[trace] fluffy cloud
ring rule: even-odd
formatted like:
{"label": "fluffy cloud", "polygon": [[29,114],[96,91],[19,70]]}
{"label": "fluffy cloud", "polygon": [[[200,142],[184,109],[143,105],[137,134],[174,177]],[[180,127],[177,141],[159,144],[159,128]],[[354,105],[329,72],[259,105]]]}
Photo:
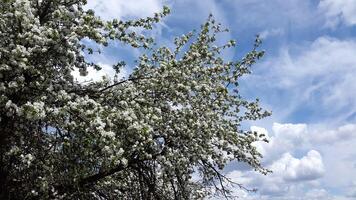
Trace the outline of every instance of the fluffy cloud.
{"label": "fluffy cloud", "polygon": [[[296,181],[313,180],[319,178],[323,175],[324,169],[322,158],[319,152],[315,150],[309,150],[306,155],[299,159],[293,156],[292,153],[297,149],[302,149],[304,144],[307,140],[308,135],[307,130],[307,125],[303,124],[284,124],[274,123],[272,128],[273,132],[273,136],[270,137],[270,143],[260,143],[259,146],[263,151],[267,160],[272,159],[272,163],[267,167],[274,171],[274,176],[280,178],[281,178],[285,181]],[[252,127],[251,130],[256,129],[256,127]],[[267,164],[271,162],[271,161],[266,163]]]}
{"label": "fluffy cloud", "polygon": [[[354,161],[356,154],[354,147],[356,144],[356,124],[348,124],[333,128],[327,129],[325,125],[315,124],[286,124],[274,123],[270,132],[263,128],[252,125],[251,130],[267,135],[270,141],[269,143],[256,143],[258,150],[264,154],[263,164],[266,168],[270,169],[274,172],[266,176],[261,175],[255,172],[244,170],[243,171],[235,170],[230,171],[227,175],[235,181],[243,184],[249,188],[256,188],[259,190],[257,194],[249,194],[236,190],[236,194],[243,195],[244,199],[287,200],[298,200],[302,199],[315,200],[322,199],[329,200],[347,200],[355,198],[356,190],[355,188],[356,170]],[[340,190],[339,195],[332,194],[334,190]]]}
{"label": "fluffy cloud", "polygon": [[334,27],[340,23],[342,23],[346,25],[351,26],[356,24],[356,2],[353,0],[321,0],[318,6],[321,12],[325,13],[327,20],[326,25],[332,27]]}
{"label": "fluffy cloud", "polygon": [[265,164],[269,164],[273,161],[281,157],[281,155],[294,149],[297,147],[301,147],[305,140],[305,136],[307,131],[307,126],[304,124],[285,124],[273,123],[272,129],[274,134],[270,137],[266,129],[260,127],[252,126],[250,131],[255,131],[259,133],[267,136],[269,143],[259,142],[255,144],[258,150],[264,155],[263,162]]}
{"label": "fluffy cloud", "polygon": [[273,173],[266,176],[263,176],[255,172],[247,171],[242,171],[234,170],[227,175],[237,182],[244,184],[250,188],[258,188],[259,191],[257,195],[251,195],[256,198],[258,195],[260,199],[279,199],[288,198],[293,199],[305,191],[309,191],[308,187],[315,189],[323,189],[319,187],[319,180],[325,175],[325,168],[322,156],[317,150],[310,149],[310,146],[306,146],[310,133],[306,124],[287,124],[274,123],[270,134],[266,129],[256,126],[252,126],[250,130],[265,134],[270,142],[268,143],[262,143],[258,142],[255,144],[260,152],[264,155],[263,163],[265,167],[273,171]]}
{"label": "fluffy cloud", "polygon": [[336,143],[342,141],[351,140],[349,139],[355,138],[356,134],[356,125],[354,124],[349,124],[341,126],[334,130],[328,130],[315,133],[312,135],[311,139],[313,143],[330,144]]}
{"label": "fluffy cloud", "polygon": [[119,18],[126,17],[131,17],[138,18],[143,17],[152,16],[153,13],[161,11],[163,6],[163,0],[139,0],[134,1],[116,0],[89,0],[85,8],[91,9],[95,9],[96,13],[105,19]]}
{"label": "fluffy cloud", "polygon": [[307,128],[306,124],[284,124],[274,123],[272,128],[275,136],[276,138],[286,140],[284,141],[289,141],[296,145],[298,145],[302,143],[303,141],[303,137],[306,133],[307,132]]}
{"label": "fluffy cloud", "polygon": [[284,180],[289,181],[297,181],[314,180],[320,178],[324,173],[324,167],[321,156],[319,152],[314,150],[310,150],[305,156],[300,159],[293,157],[290,153],[286,153],[278,160],[273,163],[271,167],[272,171],[278,173],[282,176]]}
{"label": "fluffy cloud", "polygon": [[[85,83],[98,81],[103,79],[103,77],[113,79],[116,73],[112,66],[108,64],[98,63],[99,66],[103,68],[102,69],[98,71],[93,68],[88,68],[88,74],[85,76],[81,76],[79,71],[78,69],[74,69],[76,70],[72,72],[72,74],[76,80],[80,82],[85,84]],[[117,76],[118,79],[125,78],[127,78],[129,74],[127,68],[123,68]]]}

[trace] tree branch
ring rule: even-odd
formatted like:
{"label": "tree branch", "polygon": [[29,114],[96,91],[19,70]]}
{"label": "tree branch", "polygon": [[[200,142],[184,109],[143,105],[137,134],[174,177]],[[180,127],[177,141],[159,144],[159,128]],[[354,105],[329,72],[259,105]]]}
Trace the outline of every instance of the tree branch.
{"label": "tree branch", "polygon": [[130,161],[126,166],[122,164],[120,164],[114,168],[111,169],[107,171],[100,172],[96,174],[89,176],[79,181],[79,185],[82,186],[84,186],[91,183],[94,183],[108,176],[112,175],[125,169],[132,163]]}
{"label": "tree branch", "polygon": [[99,92],[103,92],[109,89],[119,85],[130,81],[134,81],[142,79],[146,79],[149,77],[134,77],[136,78],[131,78],[115,83],[104,88],[100,90],[99,91]]}

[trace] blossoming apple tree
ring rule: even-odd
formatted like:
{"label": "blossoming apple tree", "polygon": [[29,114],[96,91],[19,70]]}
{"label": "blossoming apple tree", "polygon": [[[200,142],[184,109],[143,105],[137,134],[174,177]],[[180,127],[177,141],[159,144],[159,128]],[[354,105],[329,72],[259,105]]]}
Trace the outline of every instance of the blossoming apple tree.
{"label": "blossoming apple tree", "polygon": [[[253,169],[262,173],[269,172],[260,165],[260,154],[252,144],[256,141],[265,140],[263,135],[242,130],[241,125],[243,121],[260,119],[270,114],[258,107],[258,101],[247,101],[238,94],[238,84],[240,77],[249,73],[252,64],[264,54],[257,50],[259,42],[258,38],[253,49],[240,60],[226,62],[221,55],[222,50],[236,46],[234,40],[218,47],[215,42],[217,34],[224,31],[210,16],[199,32],[192,32],[175,39],[175,48],[157,47],[152,38],[146,37],[134,30],[151,28],[170,12],[165,6],[163,11],[147,18],[127,21],[115,20],[106,21],[101,19],[91,10],[83,10],[86,0],[2,0],[0,4],[0,199],[200,199],[214,193],[228,197],[227,184],[231,183],[222,171],[227,162],[234,160],[247,163]],[[112,41],[118,41],[136,48],[146,49],[146,53],[137,58],[137,67],[126,79],[110,78],[85,84],[79,83],[71,73],[77,69],[84,77],[90,67],[100,71],[100,66],[95,63],[88,62],[84,54],[98,54],[96,49],[85,45],[83,38],[105,48]],[[114,68],[118,74],[124,63],[120,61]]]}

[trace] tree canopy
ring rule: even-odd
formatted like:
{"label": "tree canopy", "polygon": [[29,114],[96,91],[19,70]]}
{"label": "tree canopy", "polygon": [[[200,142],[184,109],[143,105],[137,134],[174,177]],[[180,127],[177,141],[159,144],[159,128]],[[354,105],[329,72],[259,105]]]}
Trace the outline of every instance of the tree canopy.
{"label": "tree canopy", "polygon": [[[222,170],[227,163],[233,160],[246,163],[258,172],[267,173],[260,163],[261,155],[252,144],[257,141],[266,140],[265,136],[242,129],[241,123],[247,120],[257,120],[270,114],[259,107],[258,101],[249,101],[240,96],[238,82],[243,75],[250,73],[250,68],[264,53],[257,49],[260,42],[258,38],[251,51],[238,61],[225,61],[221,53],[224,49],[236,47],[234,40],[218,46],[215,40],[219,33],[226,31],[210,16],[199,31],[193,31],[175,39],[175,48],[157,47],[153,39],[140,34],[138,29],[150,29],[170,12],[166,6],[162,12],[146,18],[126,21],[118,20],[103,20],[92,11],[83,9],[86,0],[2,0],[0,4],[0,199],[201,199],[215,193],[228,197],[228,178],[223,175]],[[83,39],[89,40],[104,48],[114,41],[146,50],[137,60],[137,66],[127,78],[105,78],[84,84],[77,81],[71,72],[78,69],[84,77],[89,68],[101,69],[97,63],[88,62],[84,55],[100,53],[95,49],[87,46]],[[122,61],[113,66],[118,74],[124,65]]]}

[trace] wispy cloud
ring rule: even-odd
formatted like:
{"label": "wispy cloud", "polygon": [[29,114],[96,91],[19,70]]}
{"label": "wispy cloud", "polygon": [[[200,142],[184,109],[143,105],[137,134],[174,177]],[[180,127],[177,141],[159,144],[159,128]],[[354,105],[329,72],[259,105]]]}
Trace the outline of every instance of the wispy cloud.
{"label": "wispy cloud", "polygon": [[321,0],[318,7],[320,11],[324,13],[326,18],[326,26],[334,28],[338,25],[343,24],[350,26],[356,25],[356,1],[354,0]]}
{"label": "wispy cloud", "polygon": [[[256,67],[255,73],[246,79],[246,87],[241,89],[248,91],[252,91],[263,96],[262,98],[269,104],[274,105],[275,111],[280,118],[288,119],[291,115],[300,117],[297,113],[303,113],[305,120],[329,120],[338,123],[348,120],[356,120],[352,118],[356,110],[356,70],[356,43],[353,39],[343,40],[323,36],[310,43],[305,43],[288,47],[282,47],[279,54],[275,57],[270,57],[263,63]],[[303,120],[303,117],[299,119]]]}
{"label": "wispy cloud", "polygon": [[281,28],[274,28],[272,29],[268,29],[263,31],[258,35],[262,38],[260,39],[267,39],[265,38],[270,37],[279,36],[285,34],[285,31]]}

